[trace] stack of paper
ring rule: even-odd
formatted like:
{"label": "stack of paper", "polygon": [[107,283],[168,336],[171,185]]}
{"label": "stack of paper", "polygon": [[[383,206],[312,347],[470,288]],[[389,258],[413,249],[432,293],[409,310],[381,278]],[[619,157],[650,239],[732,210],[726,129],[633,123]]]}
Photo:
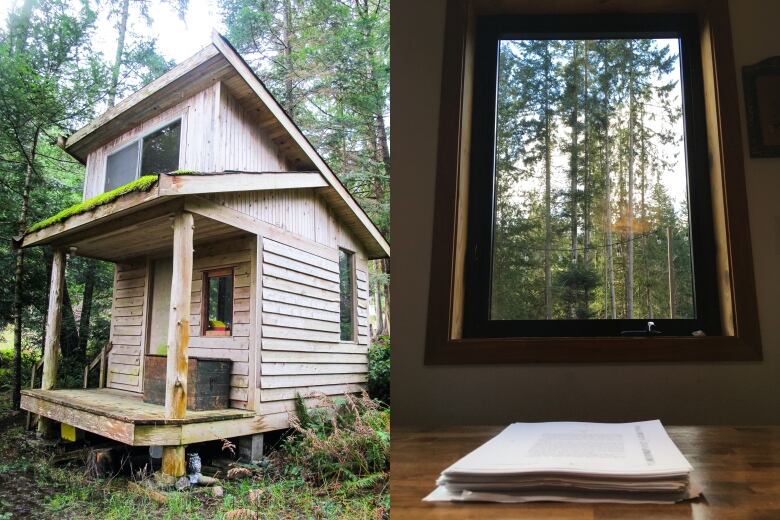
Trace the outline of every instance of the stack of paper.
{"label": "stack of paper", "polygon": [[545,423],[516,423],[442,472],[437,482],[438,488],[424,500],[429,501],[465,501],[520,502],[539,501],[671,503],[699,496],[700,491],[691,485],[689,476],[692,468],[667,434],[659,420],[642,422],[617,424],[565,422]]}

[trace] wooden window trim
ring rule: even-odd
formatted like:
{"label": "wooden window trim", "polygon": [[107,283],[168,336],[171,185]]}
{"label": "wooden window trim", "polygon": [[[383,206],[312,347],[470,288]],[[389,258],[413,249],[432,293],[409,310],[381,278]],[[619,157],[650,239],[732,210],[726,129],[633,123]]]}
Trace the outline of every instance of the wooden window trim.
{"label": "wooden window trim", "polygon": [[[437,239],[432,250],[425,364],[436,364],[596,362],[731,361],[762,360],[762,355],[749,227],[736,77],[727,0],[654,0],[641,3],[621,0],[605,4],[596,0],[552,0],[542,3],[531,0],[517,0],[513,2],[480,0],[449,0],[447,6],[440,106],[434,228]],[[474,20],[477,15],[519,14],[598,14],[617,13],[696,13],[700,24],[707,135],[720,302],[721,335],[702,337],[661,337],[647,338],[601,337],[463,338],[464,272],[467,222],[474,37]]]}
{"label": "wooden window trim", "polygon": [[352,334],[352,338],[348,340],[341,339],[341,334],[339,330],[339,333],[340,344],[358,344],[359,335],[358,330],[357,299],[357,284],[356,271],[357,267],[356,260],[356,252],[342,246],[338,246],[339,251],[343,251],[349,254],[350,259],[352,292],[352,321],[353,327]]}
{"label": "wooden window trim", "polygon": [[233,282],[233,299],[235,304],[235,265],[231,267],[207,270],[202,271],[201,296],[201,321],[200,328],[201,336],[206,337],[231,337],[234,325],[231,321],[231,330],[227,331],[218,331],[208,330],[208,314],[209,296],[207,288],[208,286],[208,280],[210,277],[231,275]]}
{"label": "wooden window trim", "polygon": [[108,157],[131,146],[136,146],[137,150],[137,160],[135,176],[135,180],[140,178],[143,144],[144,139],[156,132],[174,124],[178,121],[180,125],[179,154],[178,164],[180,168],[183,163],[185,145],[184,141],[186,128],[185,125],[185,113],[181,113],[143,133],[142,135],[123,142],[114,147],[105,155],[106,159],[103,169],[103,191],[105,194],[108,180]]}

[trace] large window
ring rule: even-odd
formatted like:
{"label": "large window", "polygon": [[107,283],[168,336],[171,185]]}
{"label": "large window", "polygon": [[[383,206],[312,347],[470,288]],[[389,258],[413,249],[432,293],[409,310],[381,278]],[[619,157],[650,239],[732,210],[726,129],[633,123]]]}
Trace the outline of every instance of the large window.
{"label": "large window", "polygon": [[466,262],[465,337],[631,335],[662,333],[666,335],[720,334],[712,221],[704,129],[698,31],[693,16],[484,17],[477,24],[468,251],[473,252]]}
{"label": "large window", "polygon": [[203,334],[207,336],[227,336],[231,335],[233,320],[233,300],[234,274],[232,268],[204,272],[202,286],[202,314],[201,318]]}
{"label": "large window", "polygon": [[136,141],[109,155],[107,159],[106,170],[105,191],[109,191],[132,181],[143,175],[165,173],[177,170],[179,166],[181,119],[151,133]]}
{"label": "large window", "polygon": [[340,304],[340,337],[341,341],[355,341],[355,328],[354,323],[355,319],[354,296],[354,253],[341,249],[340,248],[339,253]]}

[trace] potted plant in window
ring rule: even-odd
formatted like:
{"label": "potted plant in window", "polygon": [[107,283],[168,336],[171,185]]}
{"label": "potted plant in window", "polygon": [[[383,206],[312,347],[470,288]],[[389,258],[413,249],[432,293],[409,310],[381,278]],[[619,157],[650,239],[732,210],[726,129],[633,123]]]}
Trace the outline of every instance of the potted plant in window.
{"label": "potted plant in window", "polygon": [[226,325],[223,321],[212,319],[214,320],[209,320],[209,330],[222,332],[226,331]]}

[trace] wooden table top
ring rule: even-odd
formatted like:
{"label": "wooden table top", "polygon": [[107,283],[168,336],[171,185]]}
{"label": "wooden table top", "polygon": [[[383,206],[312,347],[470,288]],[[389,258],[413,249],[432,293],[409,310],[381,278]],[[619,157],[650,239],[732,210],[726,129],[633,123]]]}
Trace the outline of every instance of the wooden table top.
{"label": "wooden table top", "polygon": [[737,519],[780,520],[780,426],[762,427],[717,427],[705,426],[667,427],[669,434],[694,468],[692,476],[703,488],[703,497],[689,502],[667,505],[653,505],[534,503],[517,505],[473,503],[424,503],[421,499],[434,489],[436,479],[442,470],[501,431],[502,427],[482,427],[416,429],[394,428],[392,434],[391,475],[391,518],[396,519],[497,519],[501,518],[524,519],[552,518],[592,520],[605,519]]}

